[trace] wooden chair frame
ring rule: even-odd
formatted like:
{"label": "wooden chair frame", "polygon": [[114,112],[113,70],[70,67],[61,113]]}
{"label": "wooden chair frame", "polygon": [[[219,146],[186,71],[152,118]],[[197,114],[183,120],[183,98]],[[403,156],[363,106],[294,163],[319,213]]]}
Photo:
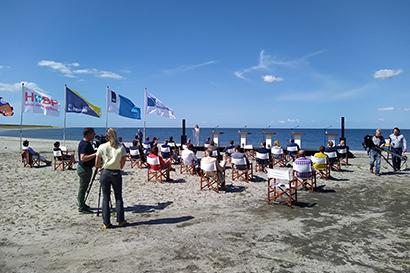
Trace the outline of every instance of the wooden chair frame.
{"label": "wooden chair frame", "polygon": [[[53,151],[54,161],[54,169],[55,171],[58,167],[59,168],[63,171],[67,168],[72,168],[72,163],[70,158],[66,159],[64,157],[64,153],[63,155],[62,150],[56,150],[58,151]],[[60,157],[61,159],[61,160],[57,158]],[[66,153],[67,155],[67,152]]]}
{"label": "wooden chair frame", "polygon": [[[341,149],[337,149],[337,150],[339,161],[340,162],[345,165],[348,165],[348,148],[345,148]],[[340,156],[343,155],[345,156]]]}
{"label": "wooden chair frame", "polygon": [[[266,169],[269,165],[270,164],[269,153],[262,153],[256,152],[255,159],[256,160],[255,167],[255,172],[261,171],[265,171],[266,173]],[[258,159],[267,160],[267,164],[265,166],[263,165],[258,163]]]}
{"label": "wooden chair frame", "polygon": [[276,148],[272,147],[271,150],[271,156],[272,154],[271,163],[273,168],[275,165],[279,165],[281,167],[285,167],[286,165],[286,160],[284,155],[283,150],[282,148]]}
{"label": "wooden chair frame", "polygon": [[[196,163],[195,165],[195,160],[190,161],[192,162],[187,162],[185,159],[181,158],[180,169],[180,174],[187,173],[191,174],[189,175],[194,175],[195,173],[195,169]],[[190,163],[192,164],[189,164]]]}
{"label": "wooden chair frame", "polygon": [[[249,167],[249,169],[246,163],[246,159],[244,158],[239,158],[241,159],[236,158],[232,158],[231,168],[232,170],[232,180],[239,179],[241,178],[248,183],[249,183],[250,180],[253,180],[253,167],[251,162]],[[242,165],[246,166],[246,168],[242,170],[236,168],[236,165]]]}
{"label": "wooden chair frame", "polygon": [[[200,182],[200,190],[202,190],[205,188],[211,189],[219,193],[219,186],[221,185],[223,190],[227,189],[226,188],[225,182],[221,183],[219,179],[218,173],[215,162],[210,164],[206,164],[202,162],[201,161]],[[212,177],[206,176],[206,172],[214,172],[214,177]],[[225,171],[224,169],[223,175],[225,176]]]}
{"label": "wooden chair frame", "polygon": [[316,164],[325,165],[325,167],[324,168],[320,168],[314,167],[314,173],[316,177],[318,175],[327,181],[330,176],[330,172],[329,161],[328,157],[319,158],[314,156],[311,156],[311,158],[312,162]]}
{"label": "wooden chair frame", "polygon": [[[135,167],[136,166],[140,169],[145,168],[143,167],[148,167],[148,165],[147,163],[142,161],[141,158],[141,154],[140,156],[139,150],[130,150],[130,153],[128,155],[128,159],[130,160],[131,164],[131,168]],[[139,156],[139,158],[135,159],[134,160],[133,156]]]}
{"label": "wooden chair frame", "polygon": [[[167,177],[167,169],[162,169],[162,165],[160,163],[159,157],[153,158],[147,157],[148,168],[147,169],[147,175],[148,181],[149,181],[155,178],[158,182],[162,183],[163,182],[163,178],[165,178],[165,180],[169,179],[169,177]],[[153,170],[151,167],[151,165],[159,165],[159,170]]]}
{"label": "wooden chair frame", "polygon": [[[268,184],[268,205],[272,199],[275,203],[278,198],[280,198],[288,204],[288,206],[292,207],[292,204],[297,203],[297,179],[291,178],[289,170],[269,169],[267,170]],[[280,180],[284,180],[284,183],[279,183]],[[271,183],[272,179],[274,181]]]}
{"label": "wooden chair frame", "polygon": [[36,158],[35,156],[33,159],[33,156],[28,149],[22,149],[21,152],[22,162],[24,167],[28,166],[31,167],[40,166],[40,161],[39,157]]}
{"label": "wooden chair frame", "polygon": [[[328,156],[329,160],[328,164],[329,168],[330,168],[336,171],[340,171],[340,162],[336,151],[332,152],[326,152],[324,153]],[[331,162],[332,161],[334,162]]]}
{"label": "wooden chair frame", "polygon": [[[306,165],[300,165],[293,163],[293,179],[295,179],[296,184],[298,188],[302,186],[306,188],[308,190],[312,192],[314,192],[314,191],[316,187],[316,177],[310,164]],[[310,173],[309,177],[305,178],[306,177],[299,177],[297,176],[297,172]]]}
{"label": "wooden chair frame", "polygon": [[255,160],[255,151],[253,150],[253,146],[251,145],[246,145],[242,148],[245,150],[245,154],[248,158],[250,160]]}

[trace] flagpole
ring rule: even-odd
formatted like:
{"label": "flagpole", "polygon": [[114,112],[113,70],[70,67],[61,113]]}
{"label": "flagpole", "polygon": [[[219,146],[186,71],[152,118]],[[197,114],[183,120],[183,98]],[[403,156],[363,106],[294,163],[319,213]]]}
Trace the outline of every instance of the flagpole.
{"label": "flagpole", "polygon": [[64,120],[63,137],[63,145],[66,146],[65,144],[66,136],[66,108],[67,110],[66,94],[67,93],[66,90],[67,86],[65,83],[64,94]]}
{"label": "flagpole", "polygon": [[144,125],[143,132],[143,136],[146,137],[145,131],[146,125],[146,111],[147,95],[147,88],[145,88],[145,92],[144,96],[145,94],[144,101]]}
{"label": "flagpole", "polygon": [[20,151],[22,148],[22,127],[23,119],[24,103],[24,82],[22,82],[22,99],[21,112],[21,116],[20,133]]}
{"label": "flagpole", "polygon": [[109,86],[107,86],[107,93],[106,108],[106,120],[105,131],[107,131],[108,125],[108,109],[109,93]]}

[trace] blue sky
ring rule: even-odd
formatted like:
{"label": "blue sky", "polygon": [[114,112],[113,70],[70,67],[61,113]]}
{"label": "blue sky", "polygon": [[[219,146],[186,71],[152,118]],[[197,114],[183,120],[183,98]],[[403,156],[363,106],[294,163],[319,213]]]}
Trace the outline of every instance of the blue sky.
{"label": "blue sky", "polygon": [[[64,84],[77,91],[90,102],[102,108],[101,119],[67,112],[67,127],[104,127],[106,119],[106,86],[129,99],[143,109],[145,88],[170,108],[174,109],[175,120],[147,114],[147,127],[180,127],[184,118],[189,128],[197,124],[201,127],[253,127],[292,128],[298,125],[302,128],[340,127],[340,119],[344,115],[346,128],[410,128],[410,56],[408,52],[410,47],[410,1],[403,0],[393,1],[364,0],[360,1],[278,1],[270,0],[190,1],[186,0],[166,1],[25,1],[18,0],[0,2],[0,95],[14,107],[16,113],[11,117],[0,116],[0,124],[20,124],[21,98],[21,83],[52,96],[64,106]],[[56,117],[27,113],[23,115],[23,124],[63,126],[64,114],[62,106],[60,116]],[[134,120],[108,113],[108,127],[143,127],[143,120]]]}

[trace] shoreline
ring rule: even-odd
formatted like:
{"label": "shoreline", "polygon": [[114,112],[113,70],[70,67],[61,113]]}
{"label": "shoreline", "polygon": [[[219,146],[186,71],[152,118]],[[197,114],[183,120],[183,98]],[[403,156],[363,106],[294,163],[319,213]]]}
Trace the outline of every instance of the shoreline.
{"label": "shoreline", "polygon": [[[126,163],[123,174],[123,192],[125,215],[129,225],[124,228],[102,229],[102,219],[95,214],[85,215],[77,213],[76,198],[78,187],[78,177],[75,171],[64,171],[43,165],[38,168],[22,167],[19,144],[16,138],[0,137],[1,156],[8,159],[0,161],[0,169],[2,173],[0,213],[2,220],[0,232],[0,264],[3,272],[94,272],[98,271],[127,272],[161,272],[373,272],[387,271],[401,272],[410,270],[410,220],[408,216],[410,169],[407,162],[402,171],[394,172],[382,161],[382,175],[378,177],[369,172],[369,158],[365,151],[358,152],[340,172],[332,172],[329,180],[317,179],[317,189],[314,193],[298,189],[298,204],[290,208],[282,202],[267,204],[267,178],[265,173],[257,172],[253,181],[247,183],[241,180],[232,181],[229,163],[226,172],[227,190],[219,193],[209,190],[200,190],[200,177],[179,173],[180,165],[172,165],[178,170],[171,173],[172,182],[147,181],[147,169],[130,168],[130,161]],[[30,139],[30,146],[51,161],[53,140]],[[98,202],[98,179],[90,190],[88,203],[96,214]],[[76,150],[79,141],[66,141],[67,148]],[[110,219],[115,225],[115,216]]]}

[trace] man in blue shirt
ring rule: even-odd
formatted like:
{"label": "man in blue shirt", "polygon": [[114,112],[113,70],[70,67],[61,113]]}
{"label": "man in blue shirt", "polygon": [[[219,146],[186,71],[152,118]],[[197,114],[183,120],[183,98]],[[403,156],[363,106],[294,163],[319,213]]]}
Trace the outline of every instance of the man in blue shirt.
{"label": "man in blue shirt", "polygon": [[82,213],[92,213],[89,207],[85,203],[85,195],[92,177],[92,169],[95,164],[96,151],[93,146],[92,142],[95,136],[95,132],[93,128],[85,128],[83,132],[83,138],[80,142],[78,148],[79,162],[78,160],[77,172],[79,179],[78,203],[78,211]]}

